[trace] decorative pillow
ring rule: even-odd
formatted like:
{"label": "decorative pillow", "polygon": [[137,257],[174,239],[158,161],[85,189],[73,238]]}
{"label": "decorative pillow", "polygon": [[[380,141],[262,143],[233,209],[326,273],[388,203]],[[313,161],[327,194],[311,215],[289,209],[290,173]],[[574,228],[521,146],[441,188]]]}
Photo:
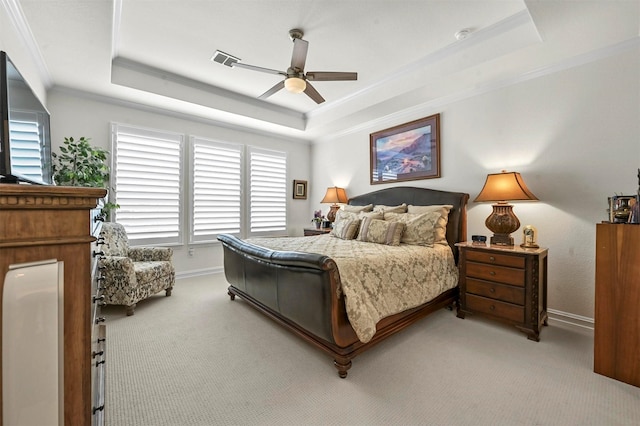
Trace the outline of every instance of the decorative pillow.
{"label": "decorative pillow", "polygon": [[[334,228],[339,227],[342,221],[346,221],[353,220],[360,222],[361,219],[365,217],[369,217],[381,220],[383,219],[383,213],[379,212],[358,212],[360,213],[349,212],[342,210],[338,210],[336,216],[333,226]],[[359,230],[359,226],[358,224],[354,236],[350,239],[354,239],[357,237]]]}
{"label": "decorative pillow", "polygon": [[427,205],[423,206],[409,205],[407,209],[407,213],[417,214],[433,212],[434,211],[438,211],[442,214],[448,218],[449,211],[454,207],[451,205]]}
{"label": "decorative pillow", "polygon": [[360,223],[360,219],[344,219],[335,222],[333,228],[330,233],[330,235],[339,238],[346,240],[350,240],[355,239],[359,228]]}
{"label": "decorative pillow", "polygon": [[352,212],[356,213],[363,212],[369,212],[373,210],[373,204],[368,204],[370,205],[363,206],[345,205],[343,206],[343,210],[347,212]]}
{"label": "decorative pillow", "polygon": [[361,219],[364,217],[369,217],[377,219],[382,220],[384,216],[382,212],[366,212],[362,211],[358,213],[345,211],[343,210],[338,210],[336,216],[336,221],[343,219]]}
{"label": "decorative pillow", "polygon": [[406,213],[407,211],[407,206],[404,202],[403,204],[395,206],[377,205],[373,206],[373,211],[376,212],[380,211],[384,213],[388,212],[399,213]]}
{"label": "decorative pillow", "polygon": [[357,240],[367,242],[396,246],[400,244],[401,237],[405,226],[403,222],[393,222],[376,219],[369,217],[364,217],[361,222]]}
{"label": "decorative pillow", "polygon": [[451,205],[438,205],[422,206],[418,206],[408,205],[408,213],[416,214],[421,213],[426,213],[436,211],[441,214],[441,218],[436,226],[436,230],[435,239],[434,243],[441,244],[448,244],[446,237],[446,229],[448,221],[449,211],[454,207]]}
{"label": "decorative pillow", "polygon": [[384,217],[385,221],[397,222],[401,222],[405,224],[405,229],[401,238],[401,243],[433,247],[436,235],[436,230],[438,223],[441,219],[440,212],[434,212],[419,214],[403,213],[389,213],[385,212]]}

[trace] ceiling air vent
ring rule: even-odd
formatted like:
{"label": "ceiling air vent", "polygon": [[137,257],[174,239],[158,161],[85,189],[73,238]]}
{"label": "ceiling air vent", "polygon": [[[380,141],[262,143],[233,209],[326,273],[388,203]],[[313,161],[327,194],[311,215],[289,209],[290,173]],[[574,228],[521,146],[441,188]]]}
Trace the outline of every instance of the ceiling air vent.
{"label": "ceiling air vent", "polygon": [[234,63],[238,62],[241,60],[238,58],[221,51],[217,50],[216,50],[210,60],[229,67],[232,67]]}

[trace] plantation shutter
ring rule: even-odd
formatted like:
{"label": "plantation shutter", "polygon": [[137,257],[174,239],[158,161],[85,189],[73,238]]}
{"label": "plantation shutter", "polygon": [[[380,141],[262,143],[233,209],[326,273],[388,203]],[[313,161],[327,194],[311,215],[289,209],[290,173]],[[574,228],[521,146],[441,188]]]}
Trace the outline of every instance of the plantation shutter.
{"label": "plantation shutter", "polygon": [[12,169],[15,173],[37,182],[43,182],[43,156],[39,121],[36,114],[22,113],[14,113],[10,119],[10,136],[11,161]]}
{"label": "plantation shutter", "polygon": [[223,143],[192,137],[191,142],[192,164],[192,209],[190,242],[215,241],[217,234],[226,233],[240,235],[241,229],[242,173],[243,150],[241,145]]}
{"label": "plantation shutter", "polygon": [[114,172],[115,180],[113,201],[121,207],[115,211],[116,221],[124,225],[131,245],[177,244],[182,242],[181,219],[182,215],[181,174],[183,136],[179,134],[131,127],[113,124],[114,144]]}
{"label": "plantation shutter", "polygon": [[282,152],[262,150],[251,146],[249,150],[250,162],[249,166],[250,170],[250,196],[249,207],[250,235],[267,233],[278,234],[284,234],[286,230],[286,185],[287,177],[286,173],[287,165],[286,153]]}

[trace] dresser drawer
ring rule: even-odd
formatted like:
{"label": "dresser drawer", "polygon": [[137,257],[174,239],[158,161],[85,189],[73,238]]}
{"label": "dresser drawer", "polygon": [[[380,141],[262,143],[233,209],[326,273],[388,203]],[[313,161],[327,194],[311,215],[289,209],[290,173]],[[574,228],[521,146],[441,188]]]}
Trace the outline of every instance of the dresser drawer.
{"label": "dresser drawer", "polygon": [[481,263],[476,263],[470,261],[466,263],[466,276],[469,277],[508,284],[524,287],[525,283],[525,271],[526,270]]}
{"label": "dresser drawer", "polygon": [[466,292],[498,300],[520,305],[524,305],[525,299],[525,292],[523,287],[517,287],[509,286],[487,281],[483,281],[470,278],[466,280]]}
{"label": "dresser drawer", "polygon": [[466,305],[469,310],[487,314],[519,323],[524,323],[524,307],[483,297],[470,294],[466,294]]}
{"label": "dresser drawer", "polygon": [[466,257],[468,261],[491,264],[516,268],[525,268],[525,258],[521,256],[506,255],[473,250],[468,250],[466,253]]}

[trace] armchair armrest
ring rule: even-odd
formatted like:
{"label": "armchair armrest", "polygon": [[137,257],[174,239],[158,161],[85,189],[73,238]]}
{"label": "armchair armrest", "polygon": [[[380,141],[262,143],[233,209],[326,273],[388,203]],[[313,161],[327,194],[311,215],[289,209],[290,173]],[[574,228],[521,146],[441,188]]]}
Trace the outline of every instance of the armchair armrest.
{"label": "armchair armrest", "polygon": [[136,284],[136,277],[133,262],[130,258],[118,256],[102,256],[99,261],[99,265],[102,270],[102,274],[104,278],[104,281],[107,286],[112,283],[123,282],[127,282],[132,286]]}
{"label": "armchair armrest", "polygon": [[155,247],[134,247],[129,249],[128,256],[134,261],[172,261],[172,252],[173,252],[171,248]]}

